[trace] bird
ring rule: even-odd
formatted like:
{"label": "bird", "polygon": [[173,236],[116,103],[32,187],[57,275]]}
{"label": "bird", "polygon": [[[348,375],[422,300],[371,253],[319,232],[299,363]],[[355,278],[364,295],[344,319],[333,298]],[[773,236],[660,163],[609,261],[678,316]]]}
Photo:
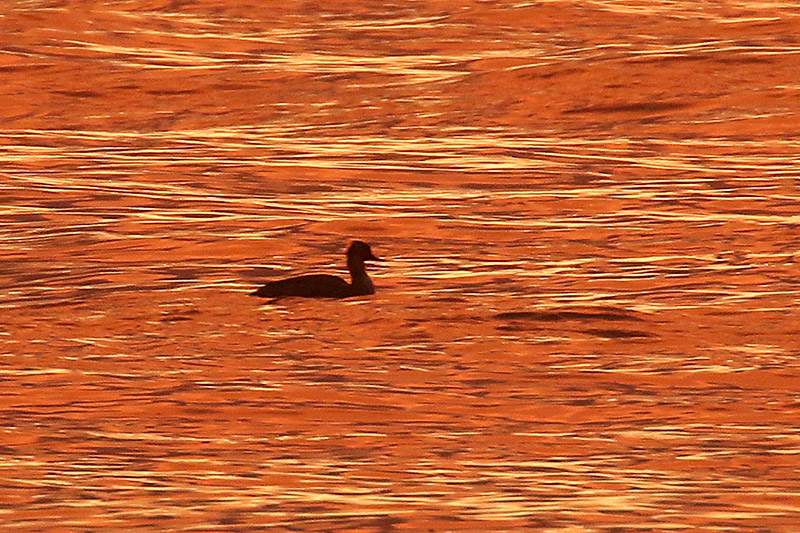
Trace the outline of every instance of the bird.
{"label": "bird", "polygon": [[339,277],[326,274],[315,274],[298,276],[269,282],[253,292],[252,296],[275,298],[286,297],[329,298],[345,298],[357,296],[374,294],[375,288],[365,269],[365,261],[383,261],[372,253],[370,246],[363,241],[355,240],[350,245],[347,251],[347,265],[351,279],[350,283]]}

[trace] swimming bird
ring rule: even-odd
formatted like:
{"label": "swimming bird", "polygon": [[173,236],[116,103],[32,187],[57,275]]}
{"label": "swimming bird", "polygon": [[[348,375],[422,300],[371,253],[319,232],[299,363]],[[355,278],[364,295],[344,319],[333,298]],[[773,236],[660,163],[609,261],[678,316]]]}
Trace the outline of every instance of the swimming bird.
{"label": "swimming bird", "polygon": [[288,296],[322,298],[345,298],[355,296],[374,294],[375,288],[365,269],[365,261],[382,261],[373,254],[369,245],[357,240],[352,242],[347,251],[347,266],[350,273],[351,282],[349,283],[340,277],[324,274],[316,274],[299,276],[270,282],[255,291],[250,295],[262,297],[284,297]]}

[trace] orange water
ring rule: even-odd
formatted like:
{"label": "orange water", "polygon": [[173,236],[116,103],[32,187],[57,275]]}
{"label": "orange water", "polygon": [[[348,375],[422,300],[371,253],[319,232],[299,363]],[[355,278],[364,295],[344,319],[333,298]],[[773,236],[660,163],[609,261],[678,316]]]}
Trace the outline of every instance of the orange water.
{"label": "orange water", "polygon": [[[0,530],[5,531],[633,531],[796,531],[800,522],[800,373],[797,311],[800,300],[800,9],[785,1],[604,1],[337,3],[189,1],[87,2],[7,2],[0,7],[0,364]],[[246,295],[266,279],[313,271],[342,272],[344,248],[353,237],[369,242],[386,263],[370,270],[379,292],[373,297],[340,301],[262,302]]]}

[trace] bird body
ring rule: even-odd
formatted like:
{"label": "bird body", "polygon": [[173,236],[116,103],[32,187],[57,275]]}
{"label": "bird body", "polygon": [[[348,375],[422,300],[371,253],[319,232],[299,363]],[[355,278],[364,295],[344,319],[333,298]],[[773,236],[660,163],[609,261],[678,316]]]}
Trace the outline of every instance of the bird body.
{"label": "bird body", "polygon": [[370,246],[361,241],[353,241],[347,251],[347,264],[351,279],[350,283],[336,276],[325,274],[319,274],[305,275],[269,282],[251,294],[255,296],[276,298],[281,297],[343,298],[355,296],[374,294],[375,288],[365,269],[365,261],[380,261],[380,259],[373,255]]}

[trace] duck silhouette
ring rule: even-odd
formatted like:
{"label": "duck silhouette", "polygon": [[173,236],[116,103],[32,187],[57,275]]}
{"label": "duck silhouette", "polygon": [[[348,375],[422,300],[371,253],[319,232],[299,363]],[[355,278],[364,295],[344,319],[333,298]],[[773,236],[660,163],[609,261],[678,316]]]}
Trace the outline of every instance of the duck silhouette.
{"label": "duck silhouette", "polygon": [[339,277],[326,274],[317,274],[298,276],[269,282],[250,294],[254,296],[274,298],[283,297],[332,298],[345,298],[364,295],[374,294],[375,288],[365,269],[365,261],[383,261],[373,254],[369,245],[361,241],[356,240],[351,243],[347,251],[347,265],[351,279],[350,283]]}

